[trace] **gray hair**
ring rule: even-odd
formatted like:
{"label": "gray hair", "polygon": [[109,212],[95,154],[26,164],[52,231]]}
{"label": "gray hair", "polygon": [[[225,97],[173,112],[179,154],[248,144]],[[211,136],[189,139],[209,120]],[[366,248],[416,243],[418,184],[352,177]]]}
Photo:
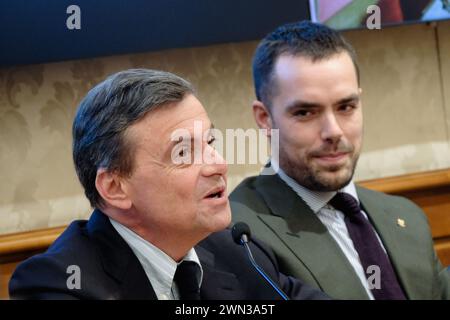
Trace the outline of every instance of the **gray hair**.
{"label": "gray hair", "polygon": [[143,117],[149,112],[169,103],[181,101],[188,94],[195,94],[193,87],[189,82],[171,73],[162,71],[143,69],[131,69],[113,74],[90,90],[79,106],[72,127],[73,141],[73,158],[76,171],[88,199],[92,207],[100,207],[105,203],[95,187],[96,176],[98,168],[104,168],[110,171],[114,171],[125,176],[130,175],[133,170],[133,144],[125,139],[125,133],[126,129]]}

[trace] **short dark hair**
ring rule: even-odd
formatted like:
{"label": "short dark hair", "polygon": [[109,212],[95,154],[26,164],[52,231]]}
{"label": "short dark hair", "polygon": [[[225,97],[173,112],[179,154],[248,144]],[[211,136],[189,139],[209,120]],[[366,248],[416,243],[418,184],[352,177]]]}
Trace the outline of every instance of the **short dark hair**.
{"label": "short dark hair", "polygon": [[303,21],[299,22],[286,24],[279,27],[265,37],[259,44],[255,52],[253,60],[253,75],[256,97],[266,105],[270,107],[270,100],[273,96],[274,92],[275,83],[273,83],[274,67],[278,57],[283,54],[310,58],[314,61],[324,59],[341,52],[347,52],[350,56],[354,64],[359,82],[359,69],[356,58],[356,54],[353,48],[343,37],[340,33],[324,25],[310,22],[311,21]]}
{"label": "short dark hair", "polygon": [[101,207],[104,203],[94,184],[98,168],[104,168],[110,171],[114,171],[126,176],[131,174],[133,170],[133,144],[128,141],[125,136],[126,129],[143,117],[150,111],[173,102],[181,101],[188,94],[194,94],[194,90],[191,84],[182,78],[168,72],[144,69],[130,69],[112,75],[91,89],[79,105],[73,124],[72,132],[73,136],[73,158],[76,171],[88,199],[92,207]]}

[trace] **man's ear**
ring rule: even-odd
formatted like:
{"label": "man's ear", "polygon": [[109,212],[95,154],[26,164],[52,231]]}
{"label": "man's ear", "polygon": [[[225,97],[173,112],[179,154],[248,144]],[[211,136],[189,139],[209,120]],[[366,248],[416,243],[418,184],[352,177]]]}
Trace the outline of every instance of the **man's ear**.
{"label": "man's ear", "polygon": [[270,113],[268,109],[261,101],[257,100],[255,100],[252,105],[253,109],[253,113],[255,120],[257,124],[260,129],[266,129],[268,137],[272,136],[271,135],[271,130],[273,127],[272,121]]}
{"label": "man's ear", "polygon": [[124,191],[123,179],[120,175],[115,172],[111,172],[104,169],[98,169],[95,182],[96,188],[98,192],[105,202],[110,206],[124,210],[127,210],[131,208],[132,203],[129,197]]}

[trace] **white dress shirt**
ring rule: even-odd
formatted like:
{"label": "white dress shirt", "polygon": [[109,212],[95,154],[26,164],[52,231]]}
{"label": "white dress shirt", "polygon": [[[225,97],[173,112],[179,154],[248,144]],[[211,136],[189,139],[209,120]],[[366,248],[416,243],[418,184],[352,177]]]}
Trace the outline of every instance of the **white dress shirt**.
{"label": "white dress shirt", "polygon": [[[360,203],[353,180],[343,188],[337,191],[326,192],[314,191],[308,189],[302,186],[284,172],[279,166],[277,162],[272,160],[271,165],[274,170],[284,182],[296,192],[306,203],[317,216],[337,243],[357,274],[370,299],[373,300],[374,298],[372,294],[362,265],[357,252],[350,237],[344,220],[345,214],[340,211],[333,208],[328,202],[336,195],[338,191],[347,193],[351,195]],[[386,252],[382,242],[375,229],[374,230],[376,235],[384,251]],[[361,209],[363,215],[367,220],[367,214]]]}
{"label": "white dress shirt", "polygon": [[158,300],[179,300],[178,288],[173,282],[174,275],[178,265],[183,261],[191,261],[196,263],[199,267],[197,277],[200,288],[203,276],[203,271],[198,257],[193,247],[179,263],[178,263],[161,250],[135,233],[125,226],[110,218],[111,223],[115,229],[130,247],[140,262],[157,296]]}

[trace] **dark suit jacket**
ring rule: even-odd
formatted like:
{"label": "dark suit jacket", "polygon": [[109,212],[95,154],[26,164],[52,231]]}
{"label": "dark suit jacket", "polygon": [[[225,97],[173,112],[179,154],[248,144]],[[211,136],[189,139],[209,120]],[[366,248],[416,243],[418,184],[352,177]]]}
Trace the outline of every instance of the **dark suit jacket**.
{"label": "dark suit jacket", "polygon": [[[115,230],[107,217],[101,211],[95,210],[89,221],[80,220],[72,223],[45,253],[30,258],[19,265],[13,274],[9,284],[10,297],[14,299],[156,299],[155,293],[139,261],[128,245]],[[243,247],[233,243],[229,229],[212,235],[195,247],[204,271],[201,293],[202,299],[279,299],[278,295],[263,280],[250,264]],[[277,263],[273,254],[259,242],[253,242],[251,246],[256,260],[287,294],[296,299],[327,299],[324,294],[303,284],[295,279],[279,274]],[[71,274],[65,273],[70,265],[79,265],[81,277],[81,289],[68,289],[66,282]]]}
{"label": "dark suit jacket", "polygon": [[[294,276],[317,288],[322,290],[333,298],[344,299],[369,299],[354,270],[336,242],[319,219],[302,199],[277,175],[260,175],[261,176],[247,178],[230,194],[230,202],[234,222],[243,221],[250,225],[253,234],[271,246],[277,257],[281,272]],[[382,240],[408,298],[413,299],[450,299],[450,280],[448,271],[442,267],[435,253],[427,219],[422,210],[410,201],[401,197],[391,196],[357,187],[358,196],[364,209]],[[398,219],[402,219],[406,222],[404,227],[398,224]]]}

